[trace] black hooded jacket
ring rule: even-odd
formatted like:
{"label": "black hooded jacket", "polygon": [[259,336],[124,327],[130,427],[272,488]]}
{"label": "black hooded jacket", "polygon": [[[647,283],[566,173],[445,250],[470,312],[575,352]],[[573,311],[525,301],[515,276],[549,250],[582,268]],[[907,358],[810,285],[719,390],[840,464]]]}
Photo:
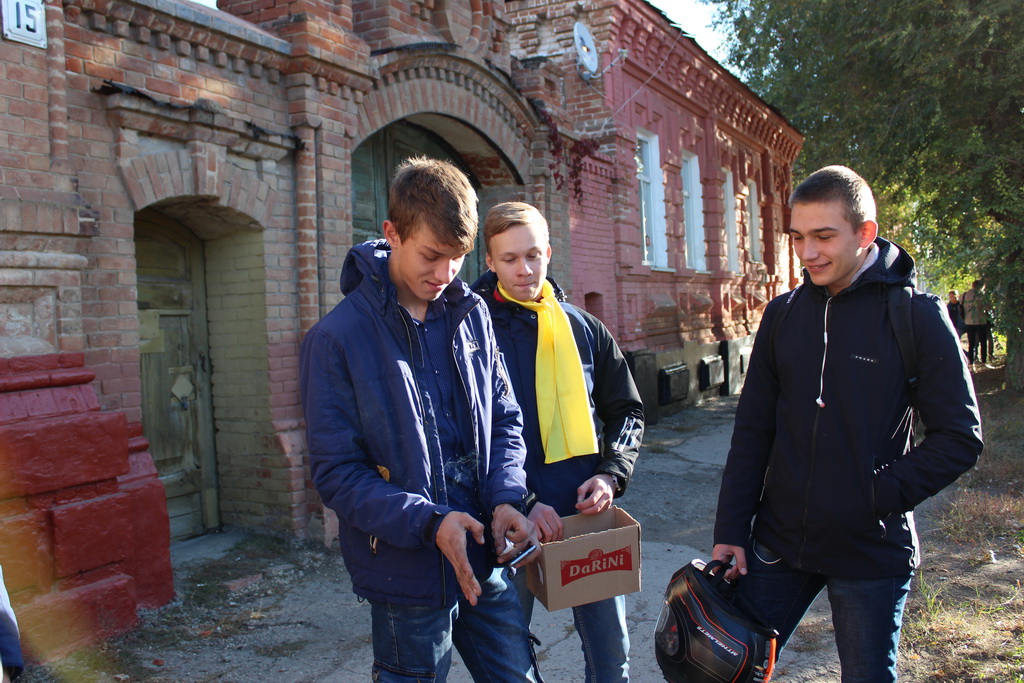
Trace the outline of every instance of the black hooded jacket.
{"label": "black hooded jacket", "polygon": [[[919,384],[913,403],[925,426],[925,439],[912,447],[911,396],[895,334],[888,318],[887,297],[898,287],[914,284],[914,260],[898,246],[878,237],[879,258],[850,286],[833,297],[805,274],[804,291],[787,303],[788,293],[769,302],[756,337],[746,381],[739,402],[731,448],[722,481],[713,542],[748,547],[751,534],[792,566],[805,571],[847,578],[880,578],[905,574],[919,564],[912,509],[944,488],[974,465],[983,447],[977,402],[965,358],[942,302],[936,296],[915,292],[911,302],[914,336],[919,358]],[[784,306],[793,306],[773,336],[773,320]]]}

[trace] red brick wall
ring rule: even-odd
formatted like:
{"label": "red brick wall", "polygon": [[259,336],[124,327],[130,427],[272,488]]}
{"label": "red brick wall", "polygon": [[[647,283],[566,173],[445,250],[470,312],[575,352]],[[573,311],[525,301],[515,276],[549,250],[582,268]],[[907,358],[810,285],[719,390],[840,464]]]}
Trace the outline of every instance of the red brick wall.
{"label": "red brick wall", "polygon": [[[7,84],[0,92],[0,130],[6,152],[0,159],[0,215],[3,219],[0,302],[10,314],[0,329],[0,347],[6,355],[79,350],[88,372],[94,408],[132,435],[115,460],[95,429],[78,435],[121,467],[97,493],[113,497],[118,511],[133,509],[140,522],[130,529],[112,524],[109,548],[124,549],[128,538],[141,550],[139,529],[148,528],[148,539],[166,537],[166,512],[144,437],[134,245],[136,211],[153,207],[205,241],[221,521],[302,536],[323,531],[322,508],[309,485],[297,385],[300,335],[340,298],[337,274],[351,241],[349,156],[357,144],[392,121],[427,112],[460,120],[464,138],[453,140],[493,200],[545,192],[544,150],[533,146],[537,120],[510,78],[502,3],[485,2],[472,11],[456,5],[443,12],[426,12],[423,3],[395,3],[398,30],[381,37],[357,34],[348,5],[223,3],[241,18],[190,5],[79,1],[50,9],[48,49],[0,43],[0,65]],[[141,605],[167,600],[167,584],[140,569],[138,552],[99,558],[64,534],[57,550],[45,545],[59,571],[101,561],[133,568],[135,599]],[[10,485],[76,470],[39,449],[19,464]],[[83,505],[59,517],[63,528],[95,518],[98,507]],[[387,51],[397,45],[457,43],[457,60],[448,48]],[[46,435],[12,428],[10,437],[45,446]],[[69,416],[64,429],[85,429],[96,420]],[[147,506],[158,510],[157,520],[136,514]],[[384,51],[371,59],[371,45]]]}
{"label": "red brick wall", "polygon": [[0,360],[0,479],[0,562],[21,623],[22,641],[31,656],[43,659],[124,631],[135,624],[137,607],[162,605],[173,596],[169,556],[169,541],[164,492],[143,442],[130,441],[124,413],[101,411],[91,384],[94,374],[83,367],[84,354],[53,354]]}
{"label": "red brick wall", "polygon": [[[780,230],[791,161],[800,147],[799,135],[641,0],[526,0],[435,3],[431,0],[262,2],[221,0],[223,12],[171,1],[72,0],[48,7],[47,49],[0,41],[0,309],[0,353],[7,358],[76,358],[58,385],[41,384],[31,368],[11,366],[0,401],[0,427],[29,457],[5,461],[13,474],[0,488],[0,524],[25,541],[26,553],[14,562],[19,600],[51,618],[70,599],[79,611],[67,624],[81,626],[110,606],[115,631],[131,622],[134,607],[169,600],[162,489],[144,435],[134,232],[138,211],[152,210],[203,240],[221,522],[300,536],[330,534],[330,522],[308,480],[297,380],[300,336],[339,300],[338,274],[351,241],[351,152],[399,119],[430,129],[461,155],[480,183],[485,202],[521,198],[540,206],[552,227],[553,273],[576,301],[598,311],[627,350],[667,353],[750,334],[765,300],[789,284],[794,263]],[[718,266],[722,165],[732,167],[739,191],[752,176],[761,188],[766,262],[728,274]],[[638,126],[660,134],[672,273],[642,266],[634,154]],[[709,242],[709,273],[685,270],[678,171],[683,148],[701,155]],[[582,19],[598,38],[604,76],[581,79],[572,52],[572,27]],[[596,139],[598,151],[580,162],[579,199],[566,165],[578,139]],[[103,552],[78,540],[105,508],[122,520],[105,527]],[[85,463],[53,442],[71,434],[79,440]],[[79,637],[71,627],[52,641],[56,650]],[[42,418],[59,423],[61,438],[35,427]]]}
{"label": "red brick wall", "polygon": [[[545,56],[560,67],[564,76],[545,93],[569,116],[578,135],[600,141],[602,157],[585,165],[584,200],[570,209],[573,232],[573,289],[602,294],[604,316],[627,349],[660,349],[677,347],[686,342],[734,338],[752,333],[759,316],[759,307],[784,283],[788,286],[790,262],[779,259],[775,243],[783,241],[778,198],[788,192],[788,169],[800,146],[800,135],[642,0],[597,1],[578,8],[578,2],[519,2],[510,14],[519,53],[532,57]],[[658,135],[665,193],[670,273],[642,266],[634,155],[638,127]],[[737,212],[741,234],[747,229],[744,209],[747,177],[755,179],[761,192],[762,226],[768,228],[764,264],[752,264],[745,253],[749,238],[741,236],[741,273],[728,273],[724,264],[722,166],[733,169],[739,199]],[[686,269],[680,171],[682,149],[699,155],[702,169],[708,272],[700,273]],[[597,40],[603,76],[582,79],[576,68],[571,34],[577,20],[587,25]]]}

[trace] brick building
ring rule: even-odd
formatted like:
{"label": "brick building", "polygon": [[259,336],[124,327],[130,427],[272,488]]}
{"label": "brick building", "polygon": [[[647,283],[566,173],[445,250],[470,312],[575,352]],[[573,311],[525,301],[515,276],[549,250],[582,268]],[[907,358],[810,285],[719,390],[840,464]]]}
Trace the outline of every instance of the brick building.
{"label": "brick building", "polygon": [[[791,189],[790,169],[802,143],[802,135],[643,0],[586,3],[531,0],[508,3],[511,51],[526,72],[541,62],[546,71],[533,77],[517,73],[556,113],[577,136],[600,143],[599,151],[583,161],[581,202],[570,202],[566,213],[572,257],[570,287],[574,300],[604,320],[630,357],[649,419],[710,394],[735,393],[741,385],[747,354],[763,307],[775,295],[790,288],[798,272],[789,241],[782,230],[786,199]],[[579,66],[573,38],[581,23],[601,54],[596,73]]]}
{"label": "brick building", "polygon": [[[604,319],[630,353],[652,417],[709,392],[736,390],[743,352],[765,301],[794,278],[793,259],[781,230],[791,162],[800,148],[801,135],[642,0],[468,0],[435,6],[432,0],[254,3],[248,0],[220,0],[220,11],[172,0],[67,0],[46,4],[0,43],[0,477],[0,558],[32,652],[45,657],[132,626],[137,608],[170,600],[169,542],[230,523],[301,537],[331,537],[331,524],[309,486],[297,384],[298,346],[302,333],[339,300],[339,268],[350,244],[376,235],[384,216],[387,179],[398,160],[414,152],[451,159],[471,176],[484,210],[498,201],[519,198],[536,203],[551,221],[555,274],[576,300]],[[600,65],[588,71],[578,67],[577,35],[593,38]],[[463,267],[465,280],[480,274],[483,258],[475,252]]]}

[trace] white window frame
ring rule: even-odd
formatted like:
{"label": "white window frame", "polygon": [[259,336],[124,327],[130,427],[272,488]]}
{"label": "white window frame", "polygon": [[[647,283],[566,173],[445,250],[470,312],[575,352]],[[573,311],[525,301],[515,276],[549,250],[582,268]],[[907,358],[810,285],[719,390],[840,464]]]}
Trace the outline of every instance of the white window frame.
{"label": "white window frame", "polygon": [[747,224],[749,236],[750,256],[750,261],[759,263],[763,261],[762,246],[761,221],[759,197],[759,192],[756,180],[750,179],[748,183],[747,216]]}
{"label": "white window frame", "polygon": [[681,171],[683,194],[684,227],[686,247],[686,264],[688,268],[699,271],[706,271],[706,254],[705,227],[703,207],[703,190],[700,173],[698,155],[684,151],[682,155],[682,167]]}
{"label": "white window frame", "polygon": [[736,211],[736,202],[735,185],[732,170],[723,169],[725,178],[724,187],[724,209],[727,267],[727,271],[735,273],[739,272],[739,254],[738,233]]}
{"label": "white window frame", "polygon": [[639,191],[643,264],[660,269],[668,269],[668,251],[664,194],[664,181],[661,169],[659,139],[657,135],[638,128],[637,135],[637,156],[639,161],[637,172]]}

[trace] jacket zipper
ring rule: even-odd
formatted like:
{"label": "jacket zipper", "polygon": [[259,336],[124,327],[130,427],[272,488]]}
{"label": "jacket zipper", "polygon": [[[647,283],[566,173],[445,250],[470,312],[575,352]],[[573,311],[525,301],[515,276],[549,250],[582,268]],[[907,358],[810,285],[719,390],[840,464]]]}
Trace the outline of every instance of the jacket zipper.
{"label": "jacket zipper", "polygon": [[[398,314],[402,321],[406,334],[410,357],[414,359],[415,354],[410,323],[405,314],[399,309]],[[447,579],[443,553],[439,551],[439,567],[442,578],[442,604],[447,604]],[[439,489],[437,479],[437,468],[429,457],[428,459],[431,464],[431,488],[434,501],[436,505],[439,498]],[[422,407],[423,396],[418,377],[414,370],[413,379],[416,387],[417,395],[420,399],[420,403]],[[428,423],[426,414],[421,411],[421,419],[424,424]],[[421,362],[425,359],[421,347]]]}
{"label": "jacket zipper", "polygon": [[803,556],[807,541],[807,531],[813,475],[817,456],[817,446],[818,428],[820,413],[825,407],[823,396],[824,370],[827,358],[828,344],[828,319],[832,297],[830,296],[826,302],[823,325],[823,355],[819,381],[819,394],[815,401],[818,407],[812,427],[812,435],[810,447],[811,458],[809,462],[805,488],[804,503],[801,525],[801,540],[800,549],[797,556],[797,566],[803,566]]}
{"label": "jacket zipper", "polygon": [[[378,547],[379,538],[372,534],[369,534],[369,545],[372,558],[376,558]],[[383,294],[384,288],[379,277],[375,273],[368,276],[370,280],[375,283],[379,294]]]}
{"label": "jacket zipper", "polygon": [[[442,604],[447,604],[447,575],[443,553],[439,552],[439,563],[442,579]],[[414,357],[412,334],[409,322],[401,311],[397,312],[403,323],[409,349],[410,357]],[[435,504],[439,497],[439,491],[437,479],[437,468],[432,466],[431,477],[431,486]],[[413,378],[416,386],[417,394],[422,399],[422,392],[418,378],[414,371]],[[478,303],[474,302],[473,306],[464,313],[455,326],[455,330]],[[469,400],[468,391],[465,387],[465,379],[458,373],[467,397],[467,404]],[[427,417],[421,412],[421,418],[426,425]],[[454,350],[452,351],[453,365],[455,365]],[[451,338],[454,342],[454,333]]]}
{"label": "jacket zipper", "polygon": [[[453,365],[459,378],[460,382],[466,401],[467,408],[471,408],[471,397],[466,383],[466,379],[461,370],[459,369],[454,347],[455,339],[458,329],[471,312],[481,303],[476,299],[455,324],[452,331],[451,338],[451,350]],[[478,502],[483,507],[479,492],[482,480],[480,451],[479,444],[476,438],[477,430],[473,424],[472,437],[472,441],[476,455],[476,476],[478,488]],[[472,416],[472,410],[469,410],[470,416]]]}
{"label": "jacket zipper", "polygon": [[802,568],[804,551],[807,541],[807,533],[808,519],[814,467],[817,454],[817,439],[818,423],[820,411],[815,411],[811,444],[811,458],[806,482],[805,491],[803,512],[801,524],[801,540],[800,549],[797,556],[797,566]]}

